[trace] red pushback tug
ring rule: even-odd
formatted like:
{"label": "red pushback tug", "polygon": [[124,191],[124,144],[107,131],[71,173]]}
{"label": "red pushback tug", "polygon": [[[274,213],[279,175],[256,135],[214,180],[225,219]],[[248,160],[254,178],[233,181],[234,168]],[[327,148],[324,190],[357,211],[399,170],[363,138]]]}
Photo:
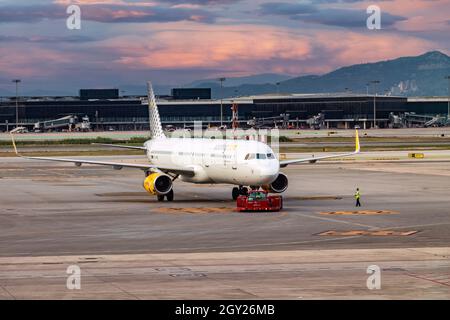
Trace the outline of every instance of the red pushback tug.
{"label": "red pushback tug", "polygon": [[258,212],[265,211],[280,211],[283,207],[283,200],[281,196],[269,196],[268,192],[259,190],[260,191],[251,191],[246,195],[239,196],[237,200],[237,211],[241,212],[244,211],[254,211]]}

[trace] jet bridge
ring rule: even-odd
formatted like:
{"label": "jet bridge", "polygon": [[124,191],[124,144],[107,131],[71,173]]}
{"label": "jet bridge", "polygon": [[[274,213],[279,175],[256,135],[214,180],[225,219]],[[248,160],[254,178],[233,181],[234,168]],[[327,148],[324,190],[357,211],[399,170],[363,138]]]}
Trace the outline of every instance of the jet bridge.
{"label": "jet bridge", "polygon": [[261,128],[268,127],[276,127],[276,128],[280,127],[286,130],[289,126],[289,121],[290,115],[288,114],[280,114],[280,116],[274,117],[258,118],[254,118],[248,121],[247,124],[251,127],[259,129]]}
{"label": "jet bridge", "polygon": [[404,116],[404,122],[407,128],[408,127],[420,126],[427,127],[442,127],[447,125],[448,121],[447,116],[435,115],[436,116],[428,115],[423,115],[412,113],[405,113]]}
{"label": "jet bridge", "polygon": [[416,127],[439,127],[450,126],[450,122],[447,116],[437,115],[431,115],[417,114],[413,112],[406,112],[406,113],[398,115],[391,113],[389,117],[389,126],[392,128],[401,128],[405,127],[409,128]]}
{"label": "jet bridge", "polygon": [[83,117],[81,122],[79,121],[77,116],[71,115],[66,116],[55,120],[50,120],[39,122],[35,122],[33,131],[38,132],[45,132],[61,130],[66,129],[70,131],[81,131],[85,132],[90,130],[90,125],[89,118],[86,116]]}

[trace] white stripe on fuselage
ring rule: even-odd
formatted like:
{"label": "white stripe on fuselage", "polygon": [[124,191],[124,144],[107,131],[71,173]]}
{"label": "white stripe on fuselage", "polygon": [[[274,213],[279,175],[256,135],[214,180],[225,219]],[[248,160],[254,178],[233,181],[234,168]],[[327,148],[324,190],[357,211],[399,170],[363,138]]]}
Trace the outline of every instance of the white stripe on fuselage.
{"label": "white stripe on fuselage", "polygon": [[249,186],[253,185],[258,186],[272,183],[277,178],[280,166],[278,159],[259,159],[245,160],[248,154],[275,154],[268,145],[255,141],[238,140],[175,138],[160,138],[147,141],[145,144],[147,151],[147,155],[151,164],[158,166],[171,167],[169,166],[188,168],[193,168],[196,173],[194,177],[181,176],[180,178],[184,181],[196,183],[219,183]]}

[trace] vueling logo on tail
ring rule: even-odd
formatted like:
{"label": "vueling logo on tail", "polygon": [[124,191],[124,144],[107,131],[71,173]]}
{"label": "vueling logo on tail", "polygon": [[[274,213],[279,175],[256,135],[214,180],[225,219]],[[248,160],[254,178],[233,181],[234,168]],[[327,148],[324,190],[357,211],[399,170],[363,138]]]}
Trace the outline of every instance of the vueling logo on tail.
{"label": "vueling logo on tail", "polygon": [[148,88],[148,92],[149,114],[149,121],[151,138],[153,139],[158,138],[164,138],[165,136],[162,127],[156,100],[151,82],[147,83]]}

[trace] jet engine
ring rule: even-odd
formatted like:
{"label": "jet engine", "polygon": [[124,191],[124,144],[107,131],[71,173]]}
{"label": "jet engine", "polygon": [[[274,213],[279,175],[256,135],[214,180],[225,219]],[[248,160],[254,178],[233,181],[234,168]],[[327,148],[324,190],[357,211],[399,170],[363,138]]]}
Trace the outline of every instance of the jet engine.
{"label": "jet engine", "polygon": [[286,175],[282,173],[279,173],[279,174],[275,181],[273,182],[269,185],[264,186],[263,189],[269,192],[274,193],[282,193],[286,191],[288,187],[288,179]]}
{"label": "jet engine", "polygon": [[146,177],[146,178],[143,185],[144,189],[149,193],[153,195],[163,196],[168,194],[172,189],[173,185],[172,183],[172,179],[167,175],[159,173],[153,173]]}

